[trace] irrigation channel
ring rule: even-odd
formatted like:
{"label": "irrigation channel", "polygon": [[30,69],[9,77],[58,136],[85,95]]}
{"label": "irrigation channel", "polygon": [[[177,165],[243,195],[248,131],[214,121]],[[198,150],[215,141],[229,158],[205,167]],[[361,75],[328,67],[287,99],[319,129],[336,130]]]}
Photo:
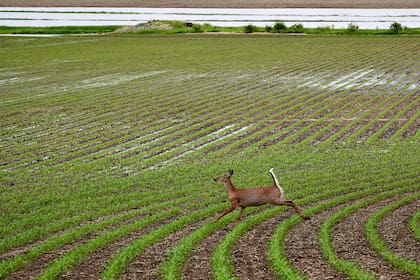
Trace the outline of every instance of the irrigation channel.
{"label": "irrigation channel", "polygon": [[358,25],[361,29],[388,29],[391,23],[396,22],[411,28],[420,27],[420,9],[331,9],[309,8],[281,9],[230,9],[176,8],[86,8],[51,8],[1,7],[0,12],[0,26],[90,26],[113,25],[134,25],[153,20],[175,20],[220,26],[244,26],[250,24],[257,26],[273,25],[277,21],[283,21],[288,25],[301,24],[309,28],[325,27],[338,28],[346,28],[350,23]]}

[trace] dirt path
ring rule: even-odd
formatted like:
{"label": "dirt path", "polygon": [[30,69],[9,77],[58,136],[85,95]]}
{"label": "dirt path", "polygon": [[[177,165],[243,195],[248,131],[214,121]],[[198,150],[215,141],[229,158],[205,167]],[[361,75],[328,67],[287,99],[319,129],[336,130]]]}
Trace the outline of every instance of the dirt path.
{"label": "dirt path", "polygon": [[[380,276],[380,279],[391,279],[410,280],[415,278],[400,271],[392,266],[389,262],[385,261],[371,248],[365,232],[364,226],[368,218],[374,213],[398,198],[399,197],[394,197],[370,205],[364,208],[362,208],[347,217],[340,223],[334,227],[332,234],[332,242],[337,251],[338,258],[355,262],[359,264],[361,268],[367,271],[370,271]],[[390,230],[385,228],[387,233]]]}

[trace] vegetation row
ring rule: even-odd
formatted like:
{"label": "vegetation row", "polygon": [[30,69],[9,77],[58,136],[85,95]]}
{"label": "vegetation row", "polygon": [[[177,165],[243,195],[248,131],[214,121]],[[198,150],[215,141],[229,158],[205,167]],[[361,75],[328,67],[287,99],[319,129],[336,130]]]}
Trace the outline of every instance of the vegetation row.
{"label": "vegetation row", "polygon": [[[394,221],[408,231],[410,240],[419,240],[419,210],[415,207],[419,199],[419,116],[420,100],[418,92],[419,42],[417,37],[381,36],[205,36],[137,36],[126,35],[37,38],[6,37],[1,41],[0,64],[1,169],[0,208],[0,279],[55,279],[80,273],[102,279],[128,278],[140,259],[161,279],[183,279],[188,265],[200,259],[200,265],[213,279],[240,279],[241,264],[235,261],[235,249],[242,244],[266,247],[261,261],[281,279],[304,279],[312,276],[295,264],[288,239],[295,228],[307,224],[286,207],[265,206],[247,209],[242,223],[235,223],[236,213],[230,214],[215,224],[212,219],[228,207],[227,194],[223,185],[211,180],[231,169],[236,170],[232,181],[239,187],[268,185],[272,183],[268,171],[273,166],[289,199],[295,200],[309,217],[326,214],[327,218],[319,224],[313,249],[318,251],[327,265],[341,275],[353,279],[375,279],[385,276],[359,258],[348,260],[341,253],[334,228],[353,222],[349,217],[364,209],[374,209],[363,224],[363,235],[376,260],[384,261],[403,278],[418,277],[419,264],[395,251],[383,232],[381,221],[401,207],[408,206],[407,220]],[[278,219],[269,225],[270,240],[266,244],[247,242],[251,231],[267,230],[265,221]],[[153,261],[149,250],[159,246],[159,265]],[[254,248],[239,248],[247,253]]]}

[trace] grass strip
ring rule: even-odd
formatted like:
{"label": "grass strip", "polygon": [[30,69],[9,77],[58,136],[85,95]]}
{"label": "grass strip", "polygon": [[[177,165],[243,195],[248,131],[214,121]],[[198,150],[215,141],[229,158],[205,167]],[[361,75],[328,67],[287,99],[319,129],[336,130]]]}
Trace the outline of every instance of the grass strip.
{"label": "grass strip", "polygon": [[45,269],[45,271],[38,277],[35,279],[56,279],[62,274],[78,264],[90,253],[130,233],[140,229],[148,225],[155,223],[160,220],[177,215],[181,212],[179,208],[173,208],[173,209],[150,216],[133,223],[122,226],[115,230],[107,232],[94,239],[89,241],[83,245],[72,250],[61,258],[57,259]]}
{"label": "grass strip", "polygon": [[420,240],[420,211],[416,212],[410,220],[410,221],[409,225],[411,229],[414,233],[417,240]]}
{"label": "grass strip", "polygon": [[330,236],[333,228],[337,223],[352,213],[363,207],[367,206],[378,201],[412,190],[412,187],[407,187],[387,192],[383,192],[378,195],[359,201],[340,210],[333,215],[322,224],[319,234],[319,243],[322,252],[326,258],[337,270],[346,275],[351,279],[374,279],[375,276],[361,269],[356,263],[338,259],[336,252],[333,247]]}
{"label": "grass strip", "polygon": [[368,239],[372,247],[386,260],[396,267],[414,276],[418,279],[420,279],[420,266],[416,263],[410,260],[405,259],[400,257],[395,254],[388,248],[386,243],[383,239],[378,232],[377,224],[384,216],[398,208],[403,205],[420,198],[420,193],[415,193],[394,202],[381,209],[381,210],[375,213],[370,217],[365,225],[366,230]]}

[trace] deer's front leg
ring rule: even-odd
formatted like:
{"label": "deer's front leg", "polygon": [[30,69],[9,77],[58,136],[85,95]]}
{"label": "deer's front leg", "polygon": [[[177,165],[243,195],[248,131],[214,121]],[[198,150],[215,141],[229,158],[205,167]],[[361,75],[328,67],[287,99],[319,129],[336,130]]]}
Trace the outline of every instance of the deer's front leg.
{"label": "deer's front leg", "polygon": [[215,217],[214,222],[216,222],[224,216],[229,213],[236,209],[238,205],[237,201],[233,201],[235,202],[232,202],[231,206],[227,209],[220,215],[216,218]]}

